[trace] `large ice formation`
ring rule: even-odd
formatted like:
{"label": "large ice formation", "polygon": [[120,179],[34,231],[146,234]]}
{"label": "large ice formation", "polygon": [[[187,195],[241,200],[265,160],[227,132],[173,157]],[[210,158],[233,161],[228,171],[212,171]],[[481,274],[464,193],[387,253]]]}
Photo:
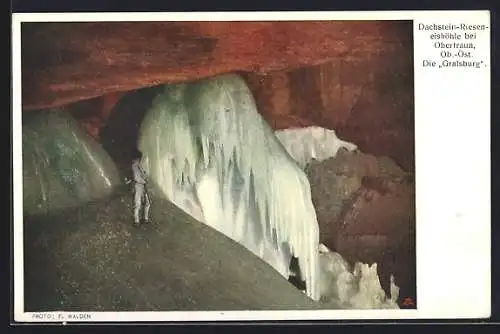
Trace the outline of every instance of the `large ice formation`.
{"label": "large ice formation", "polygon": [[25,213],[29,214],[46,213],[52,210],[65,208],[81,204],[90,200],[101,198],[110,194],[114,186],[121,182],[118,172],[114,163],[103,148],[88,135],[68,113],[55,110],[49,110],[23,115],[22,141],[23,173],[23,203]]}
{"label": "large ice formation", "polygon": [[296,160],[299,165],[303,168],[312,160],[321,161],[334,157],[340,148],[344,148],[350,151],[358,149],[355,144],[339,139],[334,130],[324,128],[315,126],[300,128],[292,128],[275,131],[275,134],[284,146],[289,154]]}
{"label": "large ice formation", "polygon": [[306,294],[314,300],[319,300],[319,233],[315,210],[312,203],[309,182],[304,172],[292,158],[257,111],[253,96],[240,76],[228,74],[192,83],[166,85],[163,93],[156,98],[141,125],[139,147],[143,153],[144,165],[151,178],[167,198],[186,212],[241,244],[272,266],[285,277],[289,276],[289,266],[292,255],[298,258],[302,277],[306,282]]}
{"label": "large ice formation", "polygon": [[357,149],[357,145],[339,139],[333,130],[317,127],[281,130],[273,132],[257,112],[253,98],[243,81],[238,76],[226,75],[194,83],[167,85],[163,93],[157,97],[142,124],[139,145],[144,154],[144,165],[167,198],[189,214],[243,245],[272,266],[286,278],[289,274],[289,264],[292,255],[298,256],[301,266],[301,276],[305,278],[309,297],[326,302],[332,301],[346,309],[397,308],[398,287],[391,281],[391,296],[387,297],[380,285],[376,264],[355,263],[353,267],[345,261],[340,254],[331,251],[323,245],[319,245],[316,215],[310,196],[309,183],[299,168],[314,160],[321,161],[335,156],[338,150],[343,147],[350,151]]}
{"label": "large ice formation", "polygon": [[[391,292],[389,298],[381,286],[377,271],[377,263],[369,264],[358,262],[351,266],[340,254],[333,252],[321,243],[319,247],[320,278],[320,295],[323,302],[333,301],[342,308],[351,309],[370,309],[399,308],[397,301],[399,294],[399,287],[395,284],[393,275],[391,277],[390,290]],[[343,147],[350,151],[358,149],[356,145],[339,139],[333,130],[317,127],[307,127],[309,128],[290,129],[276,131],[276,135],[290,154],[295,159],[299,165],[304,166],[313,160],[320,161],[335,157],[339,149]]]}

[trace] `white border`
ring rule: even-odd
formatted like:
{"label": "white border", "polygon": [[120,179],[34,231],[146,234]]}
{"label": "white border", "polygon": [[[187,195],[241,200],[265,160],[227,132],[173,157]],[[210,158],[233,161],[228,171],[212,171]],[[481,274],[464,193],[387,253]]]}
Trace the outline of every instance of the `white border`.
{"label": "white border", "polygon": [[[428,34],[417,29],[417,23],[449,23],[466,22],[490,25],[489,11],[401,11],[367,12],[245,12],[177,13],[74,13],[12,14],[13,79],[13,106],[14,240],[14,259],[15,321],[72,321],[70,315],[76,313],[52,312],[39,314],[23,312],[22,181],[22,162],[20,153],[22,149],[21,124],[20,23],[25,21],[232,21],[327,20],[414,20],[415,72],[416,173],[417,229],[417,280],[418,310],[270,311],[180,312],[101,312],[79,313],[83,321],[203,321],[226,320],[290,320],[375,319],[484,318],[490,315],[491,300],[490,257],[491,252],[490,235],[490,70],[440,70],[421,67],[421,60],[433,57]],[[490,60],[489,31],[478,46],[479,57],[489,64]]]}

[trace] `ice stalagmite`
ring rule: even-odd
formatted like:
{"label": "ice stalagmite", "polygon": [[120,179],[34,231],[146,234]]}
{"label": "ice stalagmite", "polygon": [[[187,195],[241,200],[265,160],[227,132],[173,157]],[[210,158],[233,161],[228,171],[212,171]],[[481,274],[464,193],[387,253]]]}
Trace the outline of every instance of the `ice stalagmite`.
{"label": "ice stalagmite", "polygon": [[139,146],[144,155],[144,164],[151,177],[167,198],[191,215],[243,245],[272,266],[286,278],[289,274],[289,266],[292,255],[298,258],[302,277],[306,280],[306,294],[314,300],[319,300],[318,225],[315,210],[312,203],[308,179],[300,167],[292,158],[257,111],[253,97],[243,80],[238,75],[223,75],[193,83],[165,86],[164,93],[157,97],[141,126]]}
{"label": "ice stalagmite", "polygon": [[395,309],[399,308],[397,302],[399,295],[399,287],[395,285],[394,278],[395,277],[391,276],[390,289],[390,294],[388,297],[381,286],[377,271],[377,263],[369,265],[361,262],[356,262],[353,267],[339,254],[332,251],[325,246],[321,244],[319,248],[320,258],[320,280],[321,300],[328,301],[335,300],[342,308],[349,309]]}

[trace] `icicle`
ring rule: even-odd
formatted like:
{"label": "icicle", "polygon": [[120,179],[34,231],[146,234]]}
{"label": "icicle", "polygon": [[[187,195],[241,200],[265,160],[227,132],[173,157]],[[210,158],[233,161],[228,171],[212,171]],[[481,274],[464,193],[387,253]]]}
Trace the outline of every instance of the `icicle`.
{"label": "icicle", "polygon": [[[176,204],[178,194],[188,194],[187,187],[194,187],[199,205],[203,214],[202,221],[237,241],[275,268],[279,273],[288,278],[290,261],[293,254],[299,259],[302,275],[306,279],[307,295],[315,300],[319,300],[318,265],[318,246],[319,230],[306,175],[286,151],[269,126],[258,113],[251,93],[242,79],[235,75],[225,75],[176,88],[167,86],[165,93],[158,97],[141,128],[140,146],[151,169],[151,177],[155,179],[166,196]],[[166,180],[168,175],[175,178],[186,175],[178,185]],[[156,145],[150,136],[162,138]],[[148,131],[155,126],[159,130],[152,134]]]}

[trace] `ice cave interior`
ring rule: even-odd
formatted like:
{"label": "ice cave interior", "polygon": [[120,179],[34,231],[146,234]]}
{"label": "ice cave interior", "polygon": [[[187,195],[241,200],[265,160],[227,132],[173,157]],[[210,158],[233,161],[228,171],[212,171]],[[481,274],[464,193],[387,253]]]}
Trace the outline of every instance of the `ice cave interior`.
{"label": "ice cave interior", "polygon": [[[163,310],[348,309],[416,308],[413,61],[411,21],[273,21],[269,22],[92,22],[22,23],[22,121],[25,276],[25,307],[29,310]],[[130,178],[133,153],[138,148],[142,153],[141,162],[148,177],[152,223],[138,229],[132,226],[134,200],[133,188],[126,181]]]}

